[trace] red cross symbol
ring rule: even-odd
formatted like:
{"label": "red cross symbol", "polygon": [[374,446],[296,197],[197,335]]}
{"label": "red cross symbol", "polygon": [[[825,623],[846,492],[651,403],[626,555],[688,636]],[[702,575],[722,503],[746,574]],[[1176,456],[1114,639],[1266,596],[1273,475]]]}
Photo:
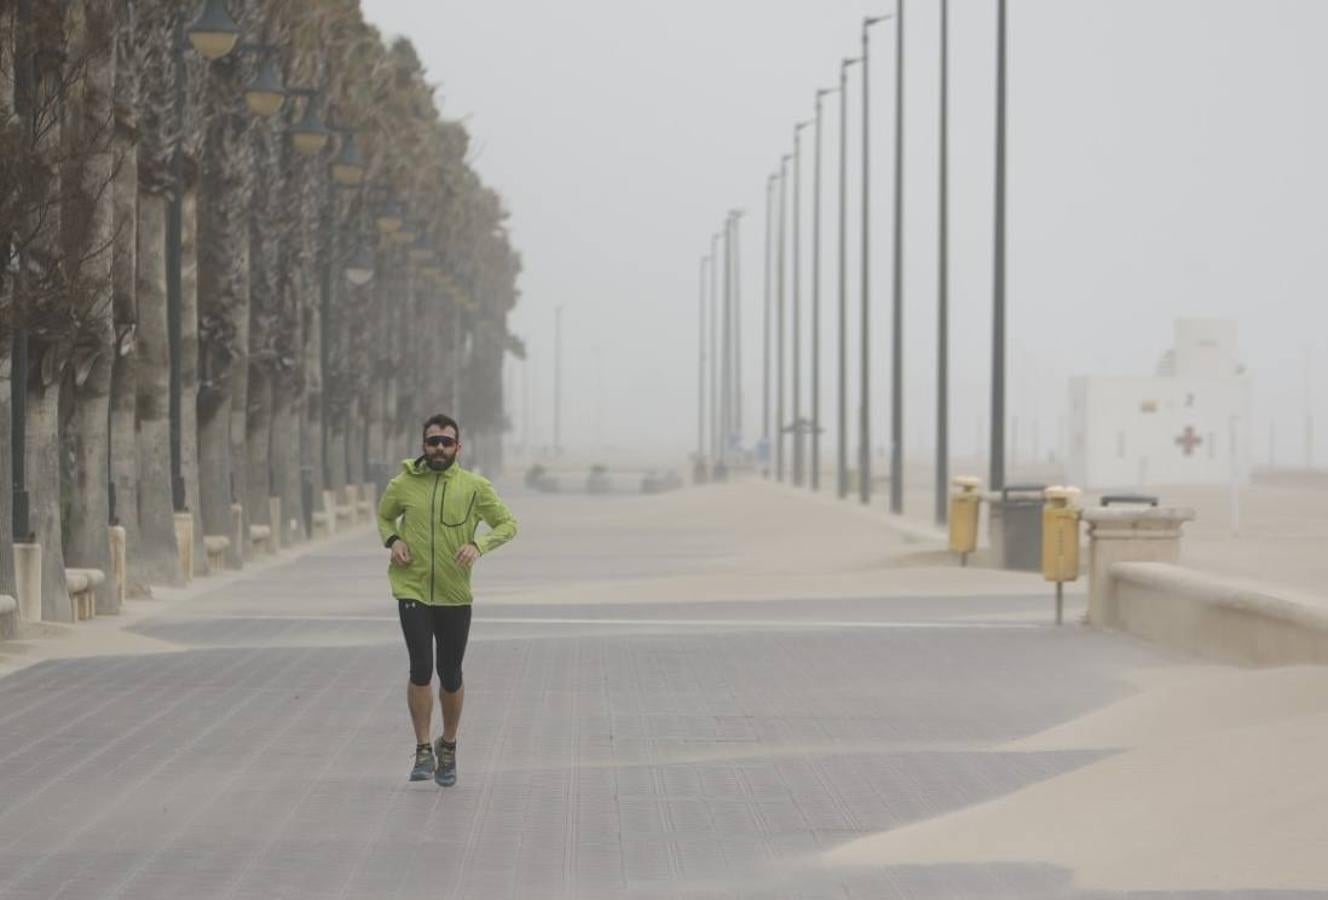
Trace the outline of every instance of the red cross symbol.
{"label": "red cross symbol", "polygon": [[1202,439],[1195,432],[1192,426],[1186,426],[1184,433],[1175,439],[1175,443],[1183,448],[1184,456],[1193,456],[1194,448],[1202,443]]}

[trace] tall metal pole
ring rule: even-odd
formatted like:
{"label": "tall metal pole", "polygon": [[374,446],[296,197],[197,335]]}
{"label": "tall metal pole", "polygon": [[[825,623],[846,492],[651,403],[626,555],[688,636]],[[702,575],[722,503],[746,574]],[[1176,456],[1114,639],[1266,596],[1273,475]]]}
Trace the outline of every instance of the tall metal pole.
{"label": "tall metal pole", "polygon": [[803,485],[805,477],[804,425],[801,413],[801,284],[800,250],[801,192],[801,132],[810,123],[801,121],[794,128],[793,254],[792,275],[793,280],[792,319],[792,415],[791,426],[793,430],[793,483],[798,486]]}
{"label": "tall metal pole", "polygon": [[710,450],[712,462],[717,464],[720,454],[720,442],[719,435],[721,427],[719,408],[719,347],[718,342],[720,297],[718,275],[720,262],[719,245],[719,234],[711,236],[710,297],[710,331],[709,340],[711,365],[709,373],[710,423]]}
{"label": "tall metal pole", "polygon": [[700,267],[700,290],[697,294],[697,305],[696,352],[696,459],[697,471],[705,465],[705,268],[710,259],[702,257]]}
{"label": "tall metal pole", "polygon": [[869,307],[870,241],[870,130],[869,28],[889,16],[864,18],[862,32],[862,60],[863,72],[862,110],[863,128],[862,181],[861,321],[860,330],[861,348],[859,446],[859,496],[863,504],[869,503],[871,494],[870,375]]}
{"label": "tall metal pole", "polygon": [[723,306],[721,332],[720,408],[719,457],[721,464],[727,469],[729,439],[731,431],[732,407],[731,401],[732,393],[732,261],[731,220],[726,218],[722,235],[724,265],[723,269],[722,292]]}
{"label": "tall metal pole", "polygon": [[776,450],[776,476],[781,482],[784,478],[784,449],[786,429],[785,414],[785,385],[784,376],[786,271],[787,181],[789,155],[785,154],[781,159],[779,179],[779,229],[777,261],[778,270],[777,287],[777,356]]}
{"label": "tall metal pole", "polygon": [[992,377],[989,486],[991,490],[1000,490],[1005,485],[1005,348],[1006,234],[1006,121],[1007,108],[1006,87],[1006,50],[1007,0],[998,0],[995,196],[992,361]]}
{"label": "tall metal pole", "polygon": [[897,0],[895,19],[896,36],[895,121],[893,243],[892,389],[890,507],[891,513],[900,514],[903,510],[903,353],[903,234],[904,78],[905,0]]}
{"label": "tall metal pole", "polygon": [[184,112],[187,70],[185,59],[184,8],[182,4],[176,18],[174,58],[175,71],[174,114],[176,133],[172,148],[171,165],[173,188],[168,201],[167,214],[166,258],[167,317],[169,362],[169,385],[168,402],[171,478],[173,507],[176,512],[186,511],[187,505],[182,468],[181,412],[182,296],[183,162]]}
{"label": "tall metal pole", "polygon": [[561,456],[561,321],[563,307],[561,305],[555,308],[554,389],[554,454],[556,458]]}
{"label": "tall metal pole", "polygon": [[733,319],[731,381],[732,400],[731,409],[731,430],[734,437],[741,439],[743,427],[742,380],[742,326],[741,259],[740,222],[743,213],[735,209],[731,214],[732,248],[732,284],[733,302],[732,311]]}
{"label": "tall metal pole", "polygon": [[848,496],[847,389],[847,274],[846,249],[847,227],[847,69],[861,60],[855,58],[842,60],[840,76],[839,220],[838,251],[839,274],[838,295],[838,441],[837,480],[838,496],[842,499]]}
{"label": "tall metal pole", "polygon": [[821,430],[820,407],[820,303],[821,281],[820,258],[821,236],[821,200],[822,100],[828,94],[833,93],[836,89],[818,89],[816,93],[814,166],[813,262],[812,341],[812,370],[811,374],[812,390],[811,437],[812,446],[811,463],[811,489],[818,492],[820,485],[820,440]]}
{"label": "tall metal pole", "polygon": [[765,475],[769,477],[770,431],[770,403],[771,399],[770,380],[770,338],[772,289],[771,280],[772,246],[772,215],[774,182],[777,176],[772,174],[767,177],[765,215],[765,244],[763,290],[764,295],[763,320],[763,398],[762,437],[766,464]]}
{"label": "tall metal pole", "polygon": [[949,248],[948,201],[949,192],[948,88],[949,0],[940,0],[940,62],[938,243],[937,404],[935,475],[935,523],[945,525],[948,517],[948,303]]}

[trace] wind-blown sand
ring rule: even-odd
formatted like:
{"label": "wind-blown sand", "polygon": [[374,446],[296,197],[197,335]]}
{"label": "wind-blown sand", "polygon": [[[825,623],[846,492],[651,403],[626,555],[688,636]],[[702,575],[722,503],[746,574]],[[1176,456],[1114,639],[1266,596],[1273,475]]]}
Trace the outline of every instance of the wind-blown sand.
{"label": "wind-blown sand", "polygon": [[1197,667],[1155,675],[1143,692],[1067,724],[1004,747],[1012,751],[1120,748],[1119,752],[1073,772],[1023,789],[1003,798],[903,828],[850,842],[824,855],[831,866],[1012,862],[1045,863],[1070,869],[1078,887],[1121,891],[1156,890],[1328,889],[1328,668],[1302,667],[1257,671]]}

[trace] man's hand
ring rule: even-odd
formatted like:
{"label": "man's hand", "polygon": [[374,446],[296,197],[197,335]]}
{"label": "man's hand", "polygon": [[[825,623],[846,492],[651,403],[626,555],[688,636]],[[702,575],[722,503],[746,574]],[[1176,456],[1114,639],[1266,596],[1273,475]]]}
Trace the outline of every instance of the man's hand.
{"label": "man's hand", "polygon": [[391,562],[395,565],[404,567],[410,564],[412,557],[408,546],[403,539],[397,539],[392,543],[391,550]]}
{"label": "man's hand", "polygon": [[458,550],[455,556],[455,560],[464,568],[469,569],[477,558],[481,555],[478,547],[472,543],[467,543]]}

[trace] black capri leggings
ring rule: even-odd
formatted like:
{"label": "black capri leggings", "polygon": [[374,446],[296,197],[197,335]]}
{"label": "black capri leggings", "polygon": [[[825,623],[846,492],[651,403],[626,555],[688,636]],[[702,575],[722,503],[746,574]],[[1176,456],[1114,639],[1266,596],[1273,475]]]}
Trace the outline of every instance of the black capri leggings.
{"label": "black capri leggings", "polygon": [[398,598],[400,620],[409,655],[411,684],[426,685],[431,683],[434,666],[434,643],[436,643],[437,666],[443,690],[453,694],[462,687],[462,661],[466,647],[471,619],[471,606],[430,606],[415,600]]}

